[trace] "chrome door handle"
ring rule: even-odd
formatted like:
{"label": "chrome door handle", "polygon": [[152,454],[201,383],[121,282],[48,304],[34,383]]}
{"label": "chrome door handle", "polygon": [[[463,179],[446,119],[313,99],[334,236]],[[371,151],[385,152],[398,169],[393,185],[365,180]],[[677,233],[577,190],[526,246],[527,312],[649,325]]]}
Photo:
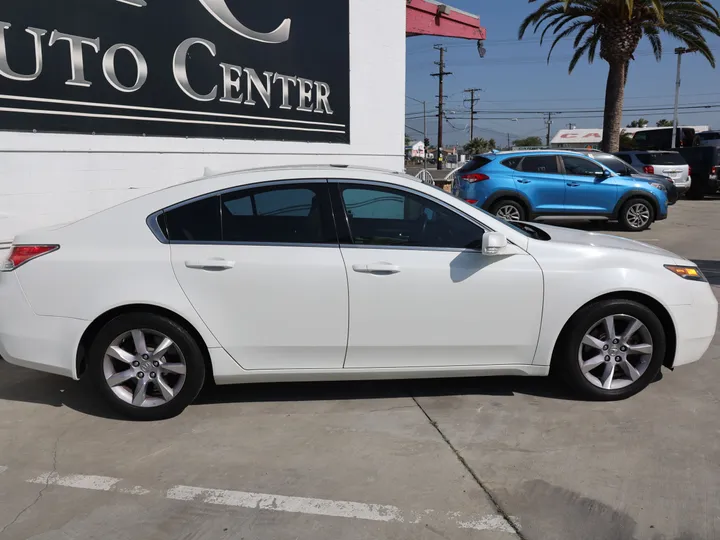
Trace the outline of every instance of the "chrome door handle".
{"label": "chrome door handle", "polygon": [[352,266],[354,272],[385,275],[386,274],[395,274],[400,272],[400,267],[389,263],[378,262],[380,263],[364,264],[356,264]]}
{"label": "chrome door handle", "polygon": [[193,261],[185,261],[185,266],[190,269],[213,270],[225,270],[232,269],[235,265],[235,261],[230,261],[223,259],[207,259],[209,260]]}

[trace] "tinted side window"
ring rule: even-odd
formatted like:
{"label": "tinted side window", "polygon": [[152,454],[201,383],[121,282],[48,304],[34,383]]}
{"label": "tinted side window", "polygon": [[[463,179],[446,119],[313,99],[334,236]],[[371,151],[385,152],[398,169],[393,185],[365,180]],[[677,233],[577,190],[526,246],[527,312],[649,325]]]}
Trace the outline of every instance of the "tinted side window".
{"label": "tinted side window", "polygon": [[220,196],[214,196],[198,200],[165,212],[165,224],[168,240],[173,241],[193,241],[197,242],[218,241],[222,240],[220,216]]}
{"label": "tinted side window", "polygon": [[637,158],[645,165],[685,165],[686,162],[679,153],[672,152],[650,152],[646,154],[637,154]]}
{"label": "tinted side window", "polygon": [[457,172],[464,172],[474,170],[479,168],[491,162],[491,160],[481,156],[475,156],[465,163]]}
{"label": "tinted side window", "polygon": [[308,183],[240,190],[222,195],[222,228],[224,241],[256,243],[338,243],[335,231],[326,183]]}
{"label": "tinted side window", "polygon": [[554,174],[558,173],[558,170],[556,156],[552,155],[540,155],[536,156],[528,156],[522,159],[521,170],[524,172],[537,173]]}
{"label": "tinted side window", "polygon": [[353,243],[357,245],[447,248],[480,248],[483,229],[469,220],[448,209],[421,196],[392,188],[355,184],[340,184],[341,198],[347,214]]}
{"label": "tinted side window", "polygon": [[582,158],[571,156],[562,156],[563,162],[566,170],[566,174],[580,176],[594,176],[603,172],[602,167],[588,160]]}
{"label": "tinted side window", "polygon": [[629,164],[632,164],[632,159],[631,155],[627,154],[616,154],[616,156]]}
{"label": "tinted side window", "polygon": [[511,169],[517,170],[522,158],[518,157],[512,157],[514,158],[509,158],[502,161],[501,164]]}

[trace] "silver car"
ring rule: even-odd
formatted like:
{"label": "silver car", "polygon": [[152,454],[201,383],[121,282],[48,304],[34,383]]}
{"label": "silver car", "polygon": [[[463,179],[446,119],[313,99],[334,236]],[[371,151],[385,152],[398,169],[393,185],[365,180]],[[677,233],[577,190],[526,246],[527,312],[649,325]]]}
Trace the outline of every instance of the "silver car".
{"label": "silver car", "polygon": [[683,193],[687,192],[692,183],[690,167],[684,159],[678,152],[670,151],[623,151],[614,154],[631,165],[636,169],[645,173],[665,176],[671,179],[675,185],[679,193]]}

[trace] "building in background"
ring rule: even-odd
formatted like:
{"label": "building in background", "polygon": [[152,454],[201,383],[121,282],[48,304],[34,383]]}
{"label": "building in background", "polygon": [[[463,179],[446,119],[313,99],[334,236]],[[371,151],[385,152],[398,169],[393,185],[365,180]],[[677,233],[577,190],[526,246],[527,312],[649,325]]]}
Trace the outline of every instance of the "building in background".
{"label": "building in background", "polygon": [[[562,129],[558,131],[551,141],[551,148],[560,149],[580,148],[593,149],[599,149],[602,141],[603,128],[592,128],[590,129]],[[622,132],[632,135],[636,132],[648,129],[658,129],[654,126],[648,126],[644,128],[623,128]],[[698,132],[710,130],[709,126],[682,126],[691,128]]]}

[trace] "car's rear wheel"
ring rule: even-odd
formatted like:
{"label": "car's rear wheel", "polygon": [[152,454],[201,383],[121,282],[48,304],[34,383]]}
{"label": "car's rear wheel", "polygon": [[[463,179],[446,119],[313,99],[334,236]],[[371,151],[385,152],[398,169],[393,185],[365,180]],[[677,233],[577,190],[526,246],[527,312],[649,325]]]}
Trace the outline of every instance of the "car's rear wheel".
{"label": "car's rear wheel", "polygon": [[598,400],[617,400],[627,398],[641,391],[656,378],[662,366],[666,348],[665,332],[661,321],[648,307],[635,301],[616,299],[611,299],[594,303],[582,309],[571,319],[561,337],[556,350],[554,370],[562,376],[576,393],[587,399]]}
{"label": "car's rear wheel", "polygon": [[625,229],[631,231],[641,231],[646,229],[651,225],[654,220],[655,214],[654,209],[651,203],[645,199],[641,198],[633,198],[626,202],[621,209],[619,219],[620,222]]}
{"label": "car's rear wheel", "polygon": [[498,217],[507,221],[524,221],[526,218],[526,212],[523,206],[519,202],[509,199],[503,199],[493,204],[491,208],[491,213]]}
{"label": "car's rear wheel", "polygon": [[201,349],[187,330],[170,319],[150,313],[130,313],[118,316],[107,323],[99,332],[92,343],[89,353],[88,372],[93,385],[112,407],[125,416],[140,420],[157,420],[175,416],[184,410],[196,397],[204,384],[205,374],[205,363]]}

